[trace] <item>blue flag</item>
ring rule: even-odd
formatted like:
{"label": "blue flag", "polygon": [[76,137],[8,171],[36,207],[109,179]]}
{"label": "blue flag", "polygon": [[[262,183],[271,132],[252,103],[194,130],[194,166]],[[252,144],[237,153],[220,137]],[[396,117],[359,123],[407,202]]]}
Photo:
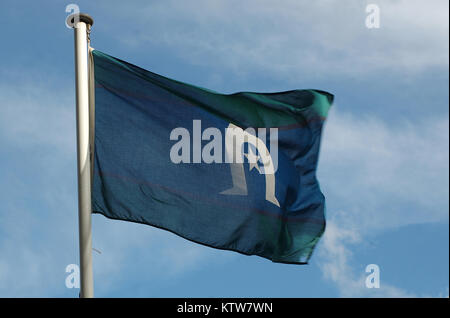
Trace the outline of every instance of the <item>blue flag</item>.
{"label": "blue flag", "polygon": [[318,90],[297,90],[275,93],[262,93],[244,92],[226,95],[170,79],[145,70],[94,49],[95,93],[95,143],[92,197],[92,210],[109,218],[143,223],[167,230],[189,240],[215,248],[235,251],[248,255],[258,255],[276,262],[304,264],[308,261],[325,227],[325,201],[316,178],[316,172],[322,127],[334,95]]}

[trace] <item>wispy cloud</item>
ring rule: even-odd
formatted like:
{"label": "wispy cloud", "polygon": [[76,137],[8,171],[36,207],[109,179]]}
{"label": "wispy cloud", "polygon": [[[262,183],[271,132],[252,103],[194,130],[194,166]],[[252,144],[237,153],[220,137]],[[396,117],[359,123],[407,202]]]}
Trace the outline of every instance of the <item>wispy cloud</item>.
{"label": "wispy cloud", "polygon": [[[139,2],[125,6],[118,3],[105,5],[103,9],[115,18],[117,23],[108,26],[110,36],[129,46],[131,50],[151,45],[166,48],[193,64],[218,65],[232,69],[238,75],[257,69],[288,78],[303,76],[324,78],[346,75],[354,76],[375,72],[382,74],[386,72],[415,73],[434,67],[448,67],[448,0],[438,0],[426,2],[417,0],[377,1],[381,11],[381,29],[369,29],[365,27],[366,5],[372,1],[341,1],[281,1],[215,1],[197,0],[181,4],[177,1],[153,2]],[[132,28],[122,28],[131,18],[134,22]]]}
{"label": "wispy cloud", "polygon": [[449,124],[448,117],[435,116],[419,119],[415,122],[399,121],[389,125],[382,120],[372,117],[357,117],[353,115],[339,112],[337,106],[331,113],[324,132],[323,144],[318,172],[325,192],[339,208],[347,211],[349,220],[355,220],[360,230],[373,231],[417,223],[438,222],[448,222],[449,160]]}
{"label": "wispy cloud", "polygon": [[352,115],[333,111],[325,130],[324,143],[322,149],[319,178],[322,182],[324,191],[328,197],[329,210],[328,215],[329,219],[326,231],[318,253],[318,262],[326,278],[334,283],[343,297],[414,297],[427,295],[416,295],[383,281],[380,289],[366,289],[364,274],[357,275],[351,265],[353,257],[352,248],[386,231],[412,224],[439,222],[448,223],[448,197],[449,185],[448,172],[449,141],[448,137],[449,127],[448,118],[434,117],[413,123],[409,122],[399,123],[393,126],[388,126],[382,121],[373,117],[359,118]]}
{"label": "wispy cloud", "polygon": [[234,255],[230,253],[225,253],[192,243],[170,233],[144,225],[110,220],[100,215],[93,215],[93,244],[96,249],[100,250],[102,254],[94,253],[94,275],[97,281],[96,288],[97,292],[102,295],[108,295],[119,293],[122,286],[134,280],[143,282],[156,281],[164,281],[169,282],[189,273],[200,270],[206,266],[217,263],[225,263],[233,259]]}
{"label": "wispy cloud", "polygon": [[332,220],[328,222],[326,233],[323,238],[323,243],[318,256],[321,258],[320,266],[326,279],[332,281],[336,286],[339,292],[342,297],[394,297],[398,298],[415,297],[419,296],[392,285],[382,280],[380,284],[380,288],[374,288],[370,289],[365,286],[366,277],[363,273],[357,274],[351,265],[352,256],[351,247],[361,242],[362,239],[358,230],[341,227]]}
{"label": "wispy cloud", "polygon": [[[44,78],[40,75],[33,76],[27,71],[17,71],[16,77],[12,77],[7,73],[2,72],[2,80],[0,84],[0,103],[1,107],[0,126],[0,135],[12,145],[19,147],[40,147],[44,146],[52,148],[54,152],[72,154],[76,151],[75,128],[75,113],[74,88],[59,85],[55,78]],[[17,79],[17,74],[29,74]]]}

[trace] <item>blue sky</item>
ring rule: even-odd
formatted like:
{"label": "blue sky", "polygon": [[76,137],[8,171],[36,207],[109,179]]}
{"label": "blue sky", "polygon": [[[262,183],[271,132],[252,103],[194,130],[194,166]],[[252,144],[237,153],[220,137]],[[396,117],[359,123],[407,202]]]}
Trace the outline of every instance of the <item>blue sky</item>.
{"label": "blue sky", "polygon": [[[247,256],[196,245],[167,232],[142,225],[109,220],[100,215],[93,215],[93,246],[102,253],[94,252],[95,294],[101,297],[440,297],[449,297],[449,211],[448,4],[447,0],[369,1],[265,1],[169,1],[72,1],[95,18],[92,34],[92,47],[163,75],[226,93],[238,91],[272,91],[302,88],[317,88],[334,93],[336,99],[324,131],[318,175],[327,203],[327,229],[308,266],[276,264],[255,256]],[[36,296],[78,297],[78,290],[65,288],[66,265],[78,262],[73,31],[65,27],[66,5],[72,3],[61,1],[21,1],[3,0],[0,5],[2,49],[0,53],[0,200],[0,297]],[[364,284],[366,264],[379,264],[381,277],[381,289],[367,289]],[[365,25],[367,3],[380,5],[380,29],[368,29]]]}

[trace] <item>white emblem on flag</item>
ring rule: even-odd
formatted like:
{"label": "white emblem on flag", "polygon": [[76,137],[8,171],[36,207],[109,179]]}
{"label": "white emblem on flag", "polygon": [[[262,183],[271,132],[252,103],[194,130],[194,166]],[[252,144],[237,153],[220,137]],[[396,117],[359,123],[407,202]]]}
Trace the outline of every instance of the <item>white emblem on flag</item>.
{"label": "white emblem on flag", "polygon": [[[275,195],[275,174],[277,166],[274,161],[264,141],[258,137],[248,129],[245,130],[231,123],[226,129],[225,142],[225,162],[230,164],[230,168],[233,184],[232,188],[225,190],[220,194],[229,195],[248,195],[247,184],[243,162],[243,156],[247,157],[249,164],[249,171],[256,169],[259,173],[264,175],[266,188],[265,199],[279,207],[280,205]],[[277,155],[278,137],[278,132],[277,128],[270,128],[271,152]],[[248,152],[244,154],[244,144],[248,143]],[[253,146],[256,150],[256,154],[253,150]],[[258,165],[262,162],[262,166]]]}

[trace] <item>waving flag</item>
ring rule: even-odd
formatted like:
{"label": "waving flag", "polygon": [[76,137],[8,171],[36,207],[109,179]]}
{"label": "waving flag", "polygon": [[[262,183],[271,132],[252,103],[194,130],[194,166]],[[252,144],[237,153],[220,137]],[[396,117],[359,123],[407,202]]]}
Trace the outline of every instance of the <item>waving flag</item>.
{"label": "waving flag", "polygon": [[165,229],[192,241],[216,248],[235,251],[248,255],[258,255],[276,262],[295,263],[306,263],[325,228],[325,202],[316,179],[316,172],[322,127],[334,97],[330,93],[317,90],[297,90],[275,93],[261,93],[243,92],[226,95],[163,77],[98,51],[94,49],[95,95],[95,143],[92,197],[92,210],[109,218],[142,223]]}

